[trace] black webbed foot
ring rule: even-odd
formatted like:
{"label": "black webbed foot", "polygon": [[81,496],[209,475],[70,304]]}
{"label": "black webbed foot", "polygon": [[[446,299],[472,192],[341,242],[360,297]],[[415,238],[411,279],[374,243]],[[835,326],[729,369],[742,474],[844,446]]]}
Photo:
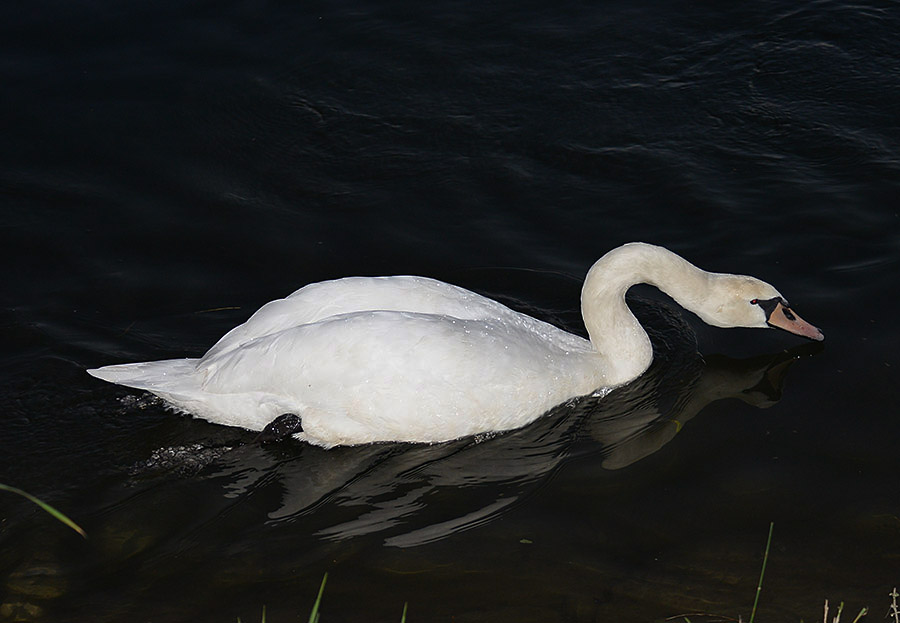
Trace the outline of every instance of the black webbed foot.
{"label": "black webbed foot", "polygon": [[295,434],[303,431],[302,427],[301,418],[295,414],[287,413],[279,416],[267,425],[255,440],[256,443],[263,444],[272,443],[282,441]]}

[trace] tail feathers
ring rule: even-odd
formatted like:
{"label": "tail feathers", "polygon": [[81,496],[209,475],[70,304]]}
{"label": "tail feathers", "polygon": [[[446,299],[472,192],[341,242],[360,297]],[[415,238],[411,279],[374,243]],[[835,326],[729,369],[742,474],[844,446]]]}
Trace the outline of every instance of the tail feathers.
{"label": "tail feathers", "polygon": [[113,383],[147,391],[158,394],[175,395],[195,392],[199,387],[199,380],[196,374],[196,365],[199,359],[172,359],[166,360],[106,366],[101,368],[86,370],[90,374],[99,379]]}
{"label": "tail feathers", "polygon": [[177,409],[214,423],[245,428],[251,430],[260,431],[279,414],[292,412],[297,408],[293,403],[263,392],[213,393],[204,391],[201,383],[206,373],[197,370],[198,359],[174,359],[168,360],[108,366],[87,371],[90,375],[105,381],[153,393]]}

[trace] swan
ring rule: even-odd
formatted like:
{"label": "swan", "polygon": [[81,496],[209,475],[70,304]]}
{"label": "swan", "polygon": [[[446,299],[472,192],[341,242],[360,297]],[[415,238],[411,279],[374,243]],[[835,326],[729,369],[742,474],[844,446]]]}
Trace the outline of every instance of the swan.
{"label": "swan", "polygon": [[566,400],[629,383],[647,370],[654,356],[649,337],[625,303],[625,292],[638,282],[654,285],[713,327],[779,328],[814,340],[824,340],[823,332],[800,318],[774,287],[753,277],[703,271],[669,250],[646,243],[629,243],[608,252],[589,269],[581,293],[582,313],[589,341],[470,291],[433,279],[413,276],[351,277],[307,285],[285,298],[266,303],[245,322],[227,333],[201,357],[112,365],[86,371],[96,378],[153,393],[176,409],[215,423],[262,431],[283,414],[291,414],[294,437],[324,447],[385,441],[441,442],[481,433],[503,431],[523,427]]}

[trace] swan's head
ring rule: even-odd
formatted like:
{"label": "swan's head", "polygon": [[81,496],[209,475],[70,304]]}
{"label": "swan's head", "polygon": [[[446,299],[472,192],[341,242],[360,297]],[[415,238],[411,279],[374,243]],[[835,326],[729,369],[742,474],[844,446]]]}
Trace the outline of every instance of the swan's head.
{"label": "swan's head", "polygon": [[824,335],[819,329],[801,319],[791,308],[784,297],[772,286],[758,279],[746,276],[719,274],[710,274],[710,282],[709,294],[695,312],[708,324],[719,327],[777,328],[818,341],[824,340]]}

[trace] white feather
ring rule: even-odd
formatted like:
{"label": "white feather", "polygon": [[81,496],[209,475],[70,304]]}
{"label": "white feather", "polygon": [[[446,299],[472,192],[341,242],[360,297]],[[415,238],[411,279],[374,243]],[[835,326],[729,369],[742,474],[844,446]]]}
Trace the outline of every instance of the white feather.
{"label": "white feather", "polygon": [[178,408],[213,422],[260,431],[279,414],[296,413],[302,418],[303,439],[325,446],[383,441],[438,442],[483,432],[517,429],[570,398],[627,382],[644,373],[653,357],[648,338],[624,302],[624,292],[635,282],[653,283],[708,321],[735,326],[765,326],[766,317],[747,300],[778,295],[772,286],[751,278],[707,273],[660,247],[633,242],[608,253],[590,270],[582,292],[582,307],[590,342],[462,288],[422,277],[349,278],[308,285],[285,298],[265,304],[246,322],[227,333],[201,359],[183,359],[109,366],[87,372],[104,380],[152,392]]}

